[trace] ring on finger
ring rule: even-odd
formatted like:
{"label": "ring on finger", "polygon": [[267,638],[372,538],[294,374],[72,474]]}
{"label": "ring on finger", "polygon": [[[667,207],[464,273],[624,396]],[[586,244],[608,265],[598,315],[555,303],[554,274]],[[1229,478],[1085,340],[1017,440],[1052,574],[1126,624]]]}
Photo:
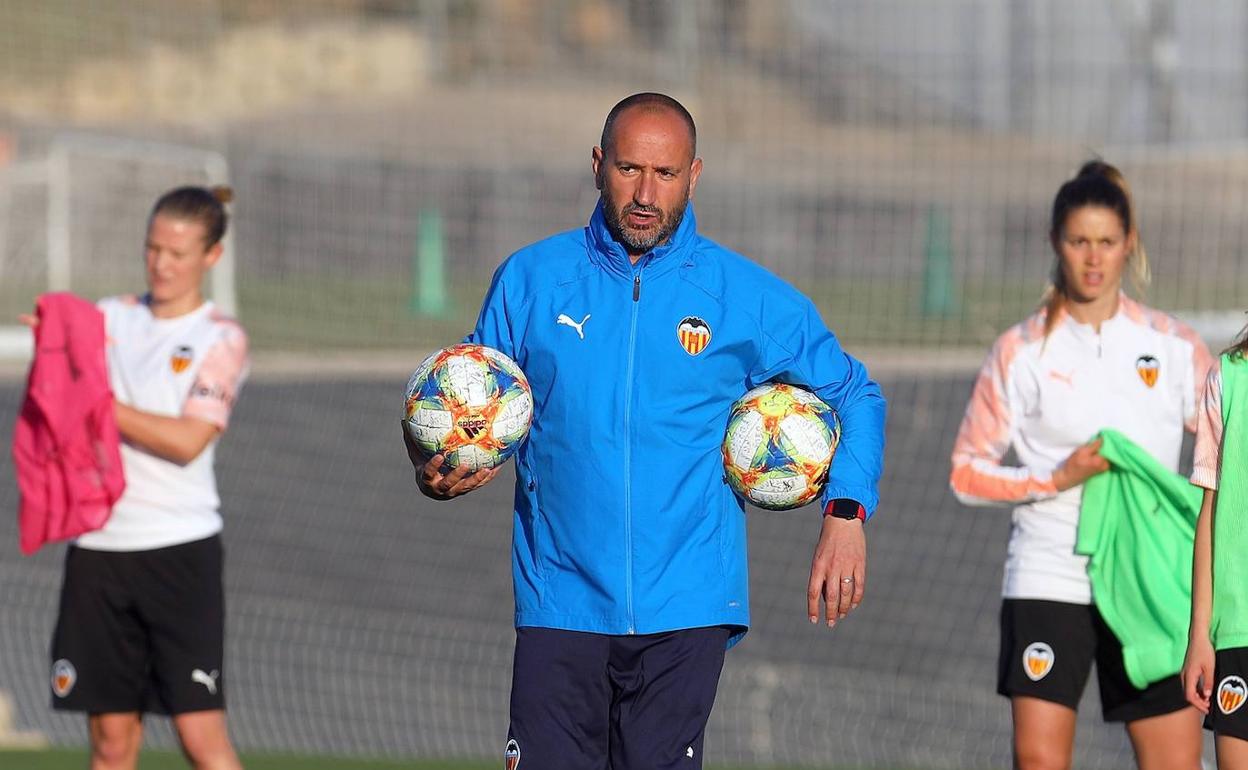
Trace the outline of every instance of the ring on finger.
{"label": "ring on finger", "polygon": [[855,578],[851,577],[843,577],[840,581],[844,584],[849,584],[855,582]]}

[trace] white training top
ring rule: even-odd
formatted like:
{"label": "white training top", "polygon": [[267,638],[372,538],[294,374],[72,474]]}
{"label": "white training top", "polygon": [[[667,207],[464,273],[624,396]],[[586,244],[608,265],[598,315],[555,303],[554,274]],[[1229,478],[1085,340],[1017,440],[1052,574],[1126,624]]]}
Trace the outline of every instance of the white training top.
{"label": "white training top", "polygon": [[[1005,598],[1040,599],[1086,604],[1093,602],[1085,557],[1074,553],[1082,487],[1058,493],[1050,477],[1071,453],[1105,427],[1120,431],[1171,470],[1177,470],[1184,430],[1194,431],[1200,396],[1211,361],[1207,347],[1190,328],[1167,315],[1145,307],[1121,295],[1118,312],[1097,331],[1063,314],[1046,340],[1044,333],[1045,310],[1041,310],[999,337],[977,379],[953,449],[950,486],[962,503],[974,505],[1015,504],[1003,583]],[[1012,446],[1021,467],[1004,467],[1001,459]]]}
{"label": "white training top", "polygon": [[[106,350],[111,386],[118,401],[140,410],[168,417],[190,416],[207,421],[225,431],[232,407],[248,371],[248,340],[240,324],[218,312],[211,301],[178,318],[158,319],[152,315],[147,304],[135,296],[102,299],[98,304],[105,317]],[[82,548],[110,551],[146,550],[195,541],[218,533],[223,528],[213,466],[216,437],[195,459],[181,467],[122,441],[121,451],[127,486],[103,528],[80,536],[75,543]]]}

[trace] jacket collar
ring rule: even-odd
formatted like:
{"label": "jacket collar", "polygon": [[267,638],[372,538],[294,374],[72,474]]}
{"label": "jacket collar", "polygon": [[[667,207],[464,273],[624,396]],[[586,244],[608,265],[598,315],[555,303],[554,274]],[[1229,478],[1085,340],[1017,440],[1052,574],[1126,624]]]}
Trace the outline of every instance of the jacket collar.
{"label": "jacket collar", "polygon": [[[1101,325],[1102,330],[1109,326],[1113,326],[1126,321],[1144,323],[1143,310],[1142,306],[1130,298],[1124,291],[1120,290],[1118,297],[1118,305],[1113,315],[1103,321]],[[1062,307],[1060,321],[1079,331],[1090,334],[1097,334],[1092,324],[1083,323],[1075,319],[1068,310]]]}
{"label": "jacket collar", "polygon": [[696,220],[692,203],[687,204],[684,216],[679,226],[666,243],[656,247],[639,259],[636,265],[632,264],[624,247],[614,239],[606,224],[602,200],[598,201],[586,229],[590,260],[598,267],[630,279],[642,266],[647,266],[651,274],[665,272],[691,259],[697,235]]}

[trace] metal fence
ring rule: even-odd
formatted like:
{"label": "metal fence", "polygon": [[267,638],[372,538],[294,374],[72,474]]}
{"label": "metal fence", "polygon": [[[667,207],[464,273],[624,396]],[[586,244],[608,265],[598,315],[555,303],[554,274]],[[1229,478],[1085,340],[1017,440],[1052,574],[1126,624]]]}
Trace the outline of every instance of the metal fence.
{"label": "metal fence", "polygon": [[[166,185],[226,176],[235,187],[233,276],[213,293],[233,296],[257,351],[256,371],[219,458],[228,529],[233,729],[243,747],[400,756],[496,756],[505,724],[510,646],[505,483],[450,510],[415,500],[391,430],[405,369],[468,329],[493,269],[510,252],[549,233],[583,225],[596,199],[588,159],[610,105],[635,90],[666,90],[686,103],[696,118],[705,170],[695,202],[704,233],[771,268],[807,292],[850,350],[877,364],[892,403],[884,503],[871,529],[872,593],[863,609],[829,637],[814,637],[799,614],[813,533],[809,516],[753,516],[750,531],[755,630],[729,657],[707,751],[718,762],[982,768],[1009,762],[1008,704],[993,694],[998,583],[1009,519],[1003,511],[965,511],[944,492],[949,448],[979,359],[993,338],[1036,304],[1050,268],[1047,210],[1056,187],[1093,154],[1120,165],[1132,183],[1156,277],[1147,301],[1191,320],[1218,346],[1239,326],[1248,276],[1241,256],[1248,186],[1248,62],[1240,42],[1248,24],[1246,2],[971,0],[686,0],[266,0],[14,0],[0,29],[0,319],[16,316],[39,290],[62,284],[91,297],[138,288],[144,210]],[[18,723],[69,744],[84,741],[81,724],[47,711],[44,658],[60,570],[56,548],[28,560],[18,556],[10,515],[0,537],[0,687],[16,696]],[[1100,726],[1090,702],[1079,726],[1079,766],[1121,766],[1130,754],[1121,732]],[[6,438],[21,391],[13,377],[0,391]],[[88,147],[57,166],[55,148],[84,135]],[[852,724],[848,744],[825,729],[829,713]],[[0,477],[0,501],[13,512],[17,495],[11,476]],[[60,210],[52,191],[67,179],[73,192]]]}

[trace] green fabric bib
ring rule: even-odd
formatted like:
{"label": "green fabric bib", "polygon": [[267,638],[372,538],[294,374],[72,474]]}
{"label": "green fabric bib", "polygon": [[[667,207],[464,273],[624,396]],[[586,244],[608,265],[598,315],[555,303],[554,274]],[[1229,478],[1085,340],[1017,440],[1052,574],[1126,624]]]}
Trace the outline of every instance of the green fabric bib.
{"label": "green fabric bib", "polygon": [[1248,459],[1248,436],[1238,423],[1239,413],[1248,407],[1248,363],[1242,358],[1224,354],[1221,358],[1223,435],[1213,527],[1213,611],[1210,635],[1217,650],[1248,646],[1248,562],[1245,558],[1245,550],[1248,545],[1248,519],[1244,514],[1248,491],[1248,477],[1243,473]]}
{"label": "green fabric bib", "polygon": [[1088,569],[1095,605],[1122,645],[1125,670],[1137,689],[1179,672],[1184,658],[1189,624],[1193,546],[1196,522],[1203,493],[1184,477],[1165,468],[1155,458],[1117,431],[1106,429],[1099,434],[1103,442],[1100,454],[1111,463],[1111,469],[1089,479],[1084,485],[1075,551],[1089,556]]}

